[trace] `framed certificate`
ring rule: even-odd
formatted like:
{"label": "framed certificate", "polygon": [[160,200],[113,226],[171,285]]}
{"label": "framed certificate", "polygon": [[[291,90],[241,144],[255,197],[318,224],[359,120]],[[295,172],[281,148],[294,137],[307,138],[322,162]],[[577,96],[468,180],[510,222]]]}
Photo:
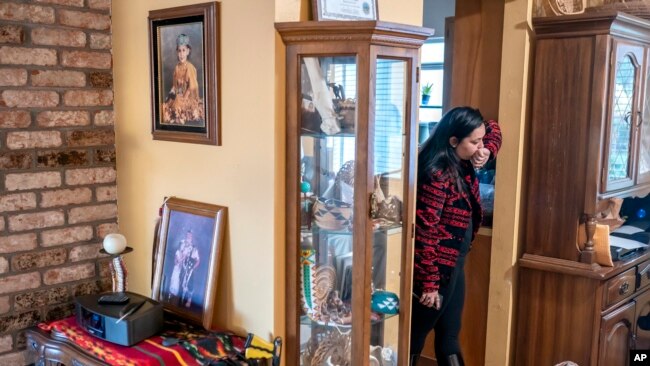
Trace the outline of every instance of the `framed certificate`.
{"label": "framed certificate", "polygon": [[315,20],[321,21],[322,20],[378,20],[377,0],[312,0],[312,8]]}

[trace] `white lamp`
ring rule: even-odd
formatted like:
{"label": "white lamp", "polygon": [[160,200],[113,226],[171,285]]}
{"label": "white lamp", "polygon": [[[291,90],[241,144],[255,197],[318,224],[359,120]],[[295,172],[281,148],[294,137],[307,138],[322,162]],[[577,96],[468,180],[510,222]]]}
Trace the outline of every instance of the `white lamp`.
{"label": "white lamp", "polygon": [[109,254],[116,255],[121,253],[125,250],[127,246],[127,242],[125,237],[122,234],[114,233],[106,235],[103,241],[103,247],[105,251]]}
{"label": "white lamp", "polygon": [[122,234],[114,233],[106,235],[103,241],[103,248],[105,252],[113,257],[110,263],[110,266],[113,292],[125,292],[127,287],[126,274],[126,267],[121,254],[130,252],[133,249],[127,247],[126,239]]}

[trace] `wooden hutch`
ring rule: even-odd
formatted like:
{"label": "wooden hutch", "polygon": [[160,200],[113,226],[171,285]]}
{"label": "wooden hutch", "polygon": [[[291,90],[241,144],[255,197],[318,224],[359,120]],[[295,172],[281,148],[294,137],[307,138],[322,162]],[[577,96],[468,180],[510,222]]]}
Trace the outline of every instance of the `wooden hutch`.
{"label": "wooden hutch", "polygon": [[[591,365],[609,366],[628,365],[628,349],[650,349],[650,332],[637,328],[637,318],[650,312],[650,252],[644,252],[608,267],[595,264],[593,240],[600,205],[609,197],[645,196],[650,190],[650,21],[613,11],[558,17],[539,18],[532,20],[536,34],[532,112],[527,132],[527,157],[525,173],[523,256],[520,262],[519,297],[515,365],[552,365],[569,360],[582,366]],[[581,222],[585,224],[587,240],[584,251],[576,247]]]}

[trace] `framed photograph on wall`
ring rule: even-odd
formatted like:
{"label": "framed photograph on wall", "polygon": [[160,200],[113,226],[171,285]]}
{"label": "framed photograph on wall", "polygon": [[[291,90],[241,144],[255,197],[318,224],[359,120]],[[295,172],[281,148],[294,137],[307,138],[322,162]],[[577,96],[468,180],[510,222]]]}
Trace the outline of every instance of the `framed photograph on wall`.
{"label": "framed photograph on wall", "polygon": [[212,329],[220,260],[223,244],[227,208],[220,206],[171,197],[163,204],[163,215],[154,254],[155,258],[152,298],[162,303],[164,308],[186,320],[202,325],[207,329]]}
{"label": "framed photograph on wall", "polygon": [[219,2],[205,3],[150,11],[148,19],[149,27],[150,51],[152,127],[153,139],[215,145],[220,145],[219,66]]}
{"label": "framed photograph on wall", "polygon": [[312,0],[312,5],[313,19],[318,21],[329,20],[379,20],[377,4],[377,0]]}

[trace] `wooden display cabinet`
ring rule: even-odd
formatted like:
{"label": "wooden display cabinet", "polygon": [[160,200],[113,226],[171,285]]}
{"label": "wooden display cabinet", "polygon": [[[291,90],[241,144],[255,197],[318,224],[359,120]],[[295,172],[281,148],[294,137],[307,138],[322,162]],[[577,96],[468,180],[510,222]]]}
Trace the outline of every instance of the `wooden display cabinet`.
{"label": "wooden display cabinet", "polygon": [[[352,365],[374,365],[373,358],[384,357],[383,365],[408,365],[413,246],[417,106],[419,95],[418,75],[419,49],[432,30],[420,27],[374,21],[277,22],[276,27],[286,46],[286,119],[286,254],[287,262],[286,275],[287,309],[285,346],[288,365],[321,365],[327,359],[349,360]],[[397,315],[371,305],[373,295],[397,294],[399,302]]]}
{"label": "wooden display cabinet", "polygon": [[[519,302],[516,342],[516,365],[552,365],[569,360],[581,365],[626,366],[629,349],[648,348],[649,332],[639,329],[636,320],[650,310],[649,272],[650,252],[642,252],[608,267],[595,263],[593,238],[601,207],[607,198],[644,196],[650,192],[650,82],[650,22],[623,13],[601,12],[569,16],[533,19],[536,37],[532,113],[528,129],[525,194],[524,253],[520,261]],[[586,241],[583,250],[578,250],[578,230],[585,230]]]}

